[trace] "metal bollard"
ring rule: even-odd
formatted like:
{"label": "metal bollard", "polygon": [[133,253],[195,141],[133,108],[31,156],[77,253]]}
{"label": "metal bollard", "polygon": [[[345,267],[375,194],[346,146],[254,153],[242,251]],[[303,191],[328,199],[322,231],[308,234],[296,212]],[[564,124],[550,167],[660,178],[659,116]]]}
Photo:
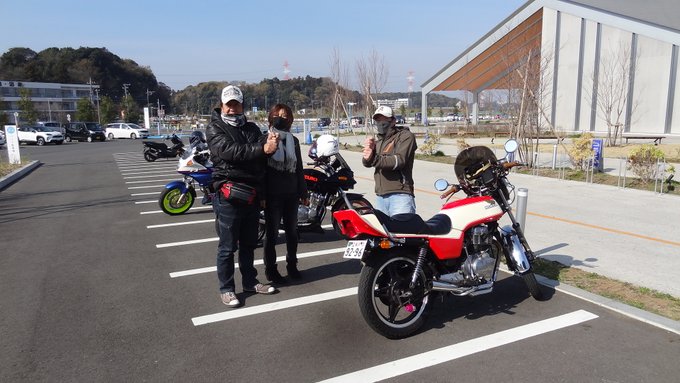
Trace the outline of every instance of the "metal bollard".
{"label": "metal bollard", "polygon": [[553,147],[552,167],[552,171],[556,169],[557,155],[558,147],[556,143]]}
{"label": "metal bollard", "polygon": [[518,188],[517,194],[517,198],[516,219],[520,226],[523,231],[525,231],[525,224],[527,211],[528,189],[526,188]]}

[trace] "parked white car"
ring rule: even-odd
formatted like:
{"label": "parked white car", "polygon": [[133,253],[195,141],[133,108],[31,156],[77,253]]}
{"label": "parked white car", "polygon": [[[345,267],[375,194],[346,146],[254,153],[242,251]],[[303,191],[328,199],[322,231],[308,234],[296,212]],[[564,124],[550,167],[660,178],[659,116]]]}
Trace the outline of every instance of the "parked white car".
{"label": "parked white car", "polygon": [[110,123],[105,126],[105,131],[106,137],[110,140],[116,138],[128,138],[132,139],[143,138],[147,138],[149,135],[149,131],[136,124],[132,123]]}
{"label": "parked white car", "polygon": [[58,131],[52,130],[56,128],[37,126],[35,127],[21,127],[17,130],[19,142],[23,143],[35,144],[41,146],[47,143],[54,143],[58,145],[62,144],[64,141],[64,136]]}

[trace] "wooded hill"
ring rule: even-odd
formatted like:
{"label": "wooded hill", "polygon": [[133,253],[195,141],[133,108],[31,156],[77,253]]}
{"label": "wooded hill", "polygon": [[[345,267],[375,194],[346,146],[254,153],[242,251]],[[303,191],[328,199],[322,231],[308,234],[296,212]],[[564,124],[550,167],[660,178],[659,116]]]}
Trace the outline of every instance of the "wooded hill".
{"label": "wooded hill", "polygon": [[[157,79],[150,68],[138,65],[134,60],[121,58],[104,48],[48,48],[39,52],[26,48],[11,48],[0,57],[0,80],[84,84],[90,81],[100,86],[100,96],[107,96],[116,103],[122,100],[124,93],[123,84],[130,84],[127,90],[139,108],[147,105],[147,91],[153,92],[148,100],[154,107],[159,99],[168,114],[209,114],[212,109],[218,106],[221,89],[228,84],[241,86],[245,96],[244,104],[246,111],[255,107],[259,110],[266,110],[277,103],[285,103],[295,110],[305,109],[309,113],[317,115],[329,115],[333,107],[335,87],[330,78],[299,77],[286,80],[276,78],[264,79],[256,84],[248,84],[241,81],[219,81],[200,83],[175,92]],[[374,99],[410,98],[411,109],[420,109],[422,92],[374,94]],[[355,108],[355,114],[362,114],[362,98],[358,91],[340,89],[342,103],[354,102],[358,104]],[[428,98],[428,105],[435,108],[439,107],[452,108],[458,100],[439,94],[431,94]]]}

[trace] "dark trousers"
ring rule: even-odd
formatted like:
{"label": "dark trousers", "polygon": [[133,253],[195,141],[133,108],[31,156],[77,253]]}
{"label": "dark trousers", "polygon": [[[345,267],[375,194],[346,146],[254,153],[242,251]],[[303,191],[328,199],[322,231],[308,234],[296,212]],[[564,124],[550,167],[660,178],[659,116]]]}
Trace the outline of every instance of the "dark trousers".
{"label": "dark trousers", "polygon": [[219,239],[216,265],[220,292],[235,292],[234,272],[235,274],[234,254],[238,249],[238,261],[242,279],[242,286],[249,289],[259,283],[256,277],[257,271],[254,266],[254,250],[256,246],[259,216],[259,201],[250,205],[234,204],[226,201],[221,193],[217,191],[212,205],[216,216],[215,226]]}
{"label": "dark trousers", "polygon": [[281,218],[283,218],[283,230],[285,231],[286,247],[287,251],[286,256],[286,263],[293,265],[297,264],[298,231],[297,228],[297,214],[299,202],[299,198],[294,194],[288,194],[284,195],[269,196],[266,202],[265,214],[266,226],[266,234],[264,244],[264,264],[267,269],[272,269],[276,268],[276,245]]}

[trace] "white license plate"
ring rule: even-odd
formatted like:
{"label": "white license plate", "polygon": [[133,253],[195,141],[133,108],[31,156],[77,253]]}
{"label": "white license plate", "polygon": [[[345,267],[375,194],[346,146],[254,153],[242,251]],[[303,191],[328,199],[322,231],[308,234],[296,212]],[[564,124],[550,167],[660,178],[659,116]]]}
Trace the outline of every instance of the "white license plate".
{"label": "white license plate", "polygon": [[342,258],[357,259],[361,259],[365,249],[368,240],[352,240],[348,242],[345,251]]}

